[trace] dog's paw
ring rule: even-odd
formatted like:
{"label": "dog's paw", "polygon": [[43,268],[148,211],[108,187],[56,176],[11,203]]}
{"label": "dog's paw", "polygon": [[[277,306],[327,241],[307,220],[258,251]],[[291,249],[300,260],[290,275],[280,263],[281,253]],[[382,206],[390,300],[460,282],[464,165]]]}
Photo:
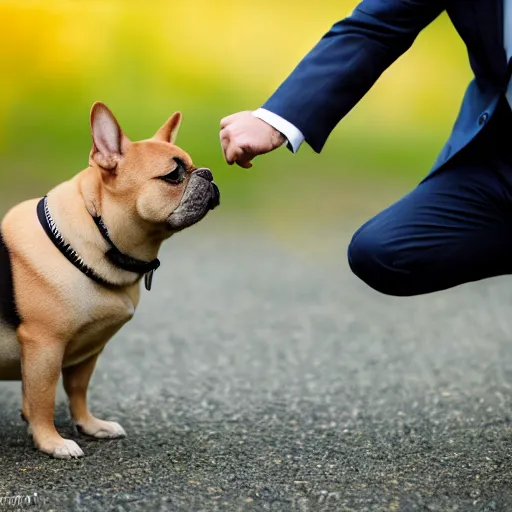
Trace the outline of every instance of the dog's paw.
{"label": "dog's paw", "polygon": [[96,418],[92,418],[87,423],[77,424],[78,429],[85,434],[100,439],[114,439],[126,437],[126,433],[120,423],[102,420]]}
{"label": "dog's paw", "polygon": [[39,445],[38,448],[41,451],[55,458],[60,459],[64,459],[68,460],[72,458],[76,458],[84,456],[84,453],[78,445],[77,443],[71,440],[61,439],[60,444],[52,446]]}
{"label": "dog's paw", "polygon": [[84,456],[84,453],[77,443],[71,440],[64,440],[64,445],[58,447],[53,451],[52,456],[55,458],[63,459],[67,459],[76,458]]}

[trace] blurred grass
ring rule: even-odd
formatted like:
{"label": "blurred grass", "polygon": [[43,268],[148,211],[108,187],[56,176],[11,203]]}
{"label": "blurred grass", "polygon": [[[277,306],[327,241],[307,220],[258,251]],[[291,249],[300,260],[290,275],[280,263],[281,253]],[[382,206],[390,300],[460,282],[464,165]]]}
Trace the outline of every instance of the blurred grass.
{"label": "blurred grass", "polygon": [[376,210],[419,181],[428,171],[450,131],[471,74],[463,46],[445,14],[421,34],[413,48],[389,70],[363,100],[336,129],[322,154],[317,156],[305,145],[296,156],[283,149],[259,158],[251,171],[225,166],[218,141],[219,119],[236,111],[256,108],[264,101],[332,24],[350,13],[357,3],[352,0],[324,0],[321,10],[302,0],[290,4],[264,0],[254,3],[196,0],[186,2],[93,0],[0,1],[0,172],[2,210],[24,197],[43,194],[49,187],[86,167],[90,143],[88,116],[93,101],[102,100],[112,108],[126,133],[133,140],[150,137],[176,109],[183,112],[184,119],[178,143],[191,154],[196,164],[211,167],[221,188],[225,216],[250,215],[271,226],[306,216],[316,221],[338,219],[361,207]]}

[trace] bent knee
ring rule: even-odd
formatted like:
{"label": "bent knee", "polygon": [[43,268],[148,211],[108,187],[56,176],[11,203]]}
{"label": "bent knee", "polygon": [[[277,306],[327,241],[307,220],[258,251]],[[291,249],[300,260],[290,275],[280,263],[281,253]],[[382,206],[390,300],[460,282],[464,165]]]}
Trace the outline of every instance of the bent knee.
{"label": "bent knee", "polygon": [[373,289],[385,295],[400,296],[406,296],[417,295],[411,273],[403,268],[399,268],[394,264],[398,250],[384,234],[372,228],[371,224],[361,228],[354,235],[349,245],[347,255],[350,268],[356,276]]}

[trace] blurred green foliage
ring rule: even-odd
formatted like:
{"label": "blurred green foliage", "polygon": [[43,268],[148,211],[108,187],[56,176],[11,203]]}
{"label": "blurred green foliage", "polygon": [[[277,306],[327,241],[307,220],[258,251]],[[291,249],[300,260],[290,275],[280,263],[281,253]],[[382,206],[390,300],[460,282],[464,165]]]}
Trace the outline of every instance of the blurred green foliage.
{"label": "blurred green foliage", "polygon": [[44,193],[49,187],[86,167],[90,147],[89,110],[95,100],[107,102],[131,140],[150,137],[176,109],[185,114],[178,143],[191,154],[196,164],[211,167],[221,188],[224,214],[264,211],[269,221],[298,215],[304,208],[331,216],[342,215],[353,206],[372,198],[381,205],[385,190],[410,188],[428,171],[450,131],[471,74],[463,45],[444,14],[421,34],[413,48],[382,76],[374,88],[335,130],[322,154],[317,156],[305,145],[296,156],[283,149],[259,158],[251,171],[228,167],[223,161],[218,138],[220,118],[237,111],[257,108],[292,70],[299,60],[334,23],[349,14],[356,4],[354,0],[323,0],[321,9],[303,0],[291,4],[266,0],[245,3],[229,0],[150,1],[78,0],[0,1],[0,160],[3,209],[21,198]]}

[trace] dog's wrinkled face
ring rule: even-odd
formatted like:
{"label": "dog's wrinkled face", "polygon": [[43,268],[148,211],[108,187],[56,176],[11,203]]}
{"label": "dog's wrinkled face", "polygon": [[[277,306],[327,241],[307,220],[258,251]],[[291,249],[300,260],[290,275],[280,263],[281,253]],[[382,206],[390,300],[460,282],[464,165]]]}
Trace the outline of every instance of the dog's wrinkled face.
{"label": "dog's wrinkled face", "polygon": [[110,110],[103,103],[95,103],[91,113],[91,124],[93,144],[89,160],[101,168],[105,193],[113,200],[122,201],[125,206],[135,212],[142,219],[154,225],[159,225],[169,232],[181,230],[198,222],[211,210],[218,206],[220,201],[219,190],[213,181],[213,175],[209,169],[195,167],[189,155],[174,144],[181,121],[181,113],[175,113],[160,129],[152,139],[138,142],[131,142],[122,131]]}

